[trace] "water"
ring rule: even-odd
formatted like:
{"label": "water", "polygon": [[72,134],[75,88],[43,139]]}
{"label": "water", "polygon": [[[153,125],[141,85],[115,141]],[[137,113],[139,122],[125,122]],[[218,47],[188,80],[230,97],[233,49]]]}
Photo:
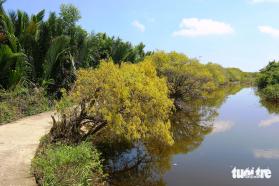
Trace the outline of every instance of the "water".
{"label": "water", "polygon": [[[153,185],[159,186],[163,185],[178,186],[192,185],[196,186],[221,185],[254,185],[258,186],[267,185],[277,186],[279,183],[279,116],[279,106],[263,102],[255,93],[255,91],[251,88],[235,87],[221,90],[211,95],[207,102],[203,102],[197,101],[193,103],[187,103],[186,107],[190,105],[187,111],[179,112],[174,115],[172,120],[173,126],[172,130],[175,138],[175,144],[171,147],[165,147],[158,145],[154,142],[148,145],[139,145],[139,148],[121,150],[116,156],[112,157],[111,163],[121,162],[123,171],[117,172],[111,179],[112,185]],[[272,177],[269,179],[233,179],[231,172],[234,167],[244,169],[248,167],[252,167],[269,168],[272,172]],[[135,157],[136,163],[131,163],[133,158],[130,157]]]}

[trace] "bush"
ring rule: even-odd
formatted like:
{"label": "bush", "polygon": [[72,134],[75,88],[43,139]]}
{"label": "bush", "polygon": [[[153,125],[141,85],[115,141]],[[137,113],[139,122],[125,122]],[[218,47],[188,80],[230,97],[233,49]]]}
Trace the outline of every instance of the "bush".
{"label": "bush", "polygon": [[262,91],[263,94],[265,99],[273,101],[279,101],[279,84],[275,84],[277,85],[269,85],[265,88]]}
{"label": "bush", "polygon": [[272,61],[263,69],[260,72],[257,79],[257,84],[260,93],[264,99],[274,101],[279,101],[279,62],[273,61]]}
{"label": "bush", "polygon": [[0,124],[3,123],[10,122],[10,121],[18,119],[22,117],[31,115],[39,113],[45,111],[49,110],[51,106],[51,101],[50,103],[49,99],[44,96],[44,90],[40,88],[30,89],[21,87],[17,87],[13,90],[0,90]]}
{"label": "bush", "polygon": [[161,52],[157,52],[152,55],[147,57],[146,57],[144,61],[154,63],[159,76],[166,77],[168,82],[168,86],[171,91],[171,97],[175,99],[180,99],[187,100],[202,97],[202,94],[215,88],[212,75],[206,67],[205,65],[200,64],[198,60],[189,58],[183,54],[181,54],[174,52],[169,53]]}
{"label": "bush", "polygon": [[94,148],[93,148],[91,143],[86,143],[84,142],[79,145],[75,146],[66,145],[62,144],[50,145],[42,147],[42,149],[32,161],[32,171],[36,178],[39,185],[46,185],[44,186],[53,185],[57,186],[72,185],[104,185],[103,181],[105,177],[103,173],[103,168],[101,163],[100,156],[99,152]]}
{"label": "bush", "polygon": [[257,81],[259,89],[263,89],[269,85],[272,85],[279,84],[279,62],[273,61],[272,61],[264,68],[260,71]]}
{"label": "bush", "polygon": [[[173,144],[170,128],[169,115],[173,106],[172,100],[168,98],[169,91],[165,79],[158,77],[154,66],[150,63],[144,62],[136,64],[129,64],[125,63],[120,66],[114,64],[110,61],[101,63],[99,68],[95,69],[80,69],[77,74],[77,80],[73,89],[67,97],[66,94],[57,107],[60,115],[62,118],[57,123],[54,119],[54,124],[50,132],[54,140],[61,140],[76,143],[82,141],[88,137],[99,134],[111,137],[115,136],[119,137],[123,137],[130,141],[137,142],[138,140],[149,141],[152,137],[166,144]],[[71,104],[76,105],[72,107],[67,106]]]}

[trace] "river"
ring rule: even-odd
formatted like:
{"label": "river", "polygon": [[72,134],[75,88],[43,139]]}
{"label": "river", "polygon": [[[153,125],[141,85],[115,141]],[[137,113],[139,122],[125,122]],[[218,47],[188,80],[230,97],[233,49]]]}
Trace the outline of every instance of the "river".
{"label": "river", "polygon": [[[171,147],[165,147],[156,143],[155,141],[147,145],[139,144],[137,148],[124,147],[110,158],[109,164],[113,165],[115,174],[111,177],[111,181],[112,185],[130,185],[161,186],[165,185],[174,186],[183,186],[187,185],[194,186],[243,185],[247,186],[251,185],[258,186],[266,185],[278,186],[279,180],[279,106],[263,102],[253,88],[233,87],[218,91],[210,96],[205,102],[198,100],[192,103],[186,103],[186,110],[177,112],[172,119],[172,130],[175,140],[175,144]],[[269,169],[271,172],[271,179],[261,178],[232,179],[232,170],[235,168],[239,169],[254,168]]]}

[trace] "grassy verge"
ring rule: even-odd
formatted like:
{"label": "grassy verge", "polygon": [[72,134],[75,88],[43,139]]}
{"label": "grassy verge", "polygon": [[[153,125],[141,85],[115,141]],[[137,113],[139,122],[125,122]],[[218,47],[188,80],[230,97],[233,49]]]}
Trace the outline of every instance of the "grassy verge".
{"label": "grassy verge", "polygon": [[103,173],[103,169],[100,157],[100,153],[88,142],[84,142],[78,145],[68,145],[60,143],[54,144],[49,144],[47,141],[47,136],[42,139],[39,148],[34,159],[32,161],[32,171],[37,181],[38,185],[42,185],[46,186],[53,185],[57,186],[80,185],[84,186],[89,185],[94,185],[99,186],[104,185],[105,174]]}
{"label": "grassy verge", "polygon": [[52,104],[51,103],[49,99],[45,97],[45,95],[44,90],[40,88],[32,89],[25,88],[21,87],[17,87],[13,90],[6,90],[0,89],[0,125],[4,123],[10,122],[17,119],[21,118],[25,116],[28,116],[40,113],[46,111],[50,109]]}

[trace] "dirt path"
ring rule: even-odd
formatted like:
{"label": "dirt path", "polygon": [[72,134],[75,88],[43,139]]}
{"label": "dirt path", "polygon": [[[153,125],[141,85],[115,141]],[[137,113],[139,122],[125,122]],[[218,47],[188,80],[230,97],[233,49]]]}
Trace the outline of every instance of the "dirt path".
{"label": "dirt path", "polygon": [[47,112],[38,115],[27,117],[11,123],[4,125],[0,126],[0,186],[31,186],[36,185],[34,177],[30,174],[30,170],[31,160],[33,157],[37,147],[39,143],[39,139],[48,132],[51,126],[51,117],[52,112]]}

